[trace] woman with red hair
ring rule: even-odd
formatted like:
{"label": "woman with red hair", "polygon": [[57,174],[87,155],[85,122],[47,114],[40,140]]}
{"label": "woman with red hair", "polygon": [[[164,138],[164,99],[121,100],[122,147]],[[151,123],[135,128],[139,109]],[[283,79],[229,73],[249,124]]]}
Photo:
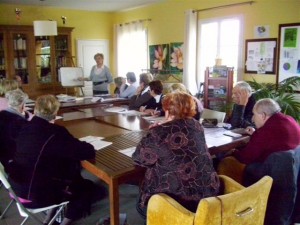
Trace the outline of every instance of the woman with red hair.
{"label": "woman with red hair", "polygon": [[147,204],[151,196],[157,193],[163,193],[167,194],[176,200],[185,207],[190,210],[195,212],[200,199],[212,196],[217,195],[219,190],[219,181],[216,173],[213,167],[212,160],[208,151],[205,140],[203,127],[193,117],[196,113],[196,105],[191,95],[181,92],[174,92],[166,95],[162,102],[162,106],[165,113],[165,122],[151,127],[146,136],[144,136],[138,145],[132,157],[137,164],[146,168],[146,172],[140,190],[140,197],[137,206],[138,212],[146,219]]}

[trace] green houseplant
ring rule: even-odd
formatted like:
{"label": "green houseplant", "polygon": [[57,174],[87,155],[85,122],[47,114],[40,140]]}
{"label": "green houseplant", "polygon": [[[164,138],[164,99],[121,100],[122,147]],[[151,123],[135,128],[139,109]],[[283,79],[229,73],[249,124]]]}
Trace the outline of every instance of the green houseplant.
{"label": "green houseplant", "polygon": [[300,77],[298,76],[294,76],[283,80],[277,84],[269,83],[258,83],[254,78],[253,81],[247,81],[250,85],[256,92],[256,99],[269,98],[271,98],[278,102],[281,108],[283,113],[291,116],[297,120],[299,123],[300,121],[300,102],[295,95],[295,89],[299,90],[300,84]]}

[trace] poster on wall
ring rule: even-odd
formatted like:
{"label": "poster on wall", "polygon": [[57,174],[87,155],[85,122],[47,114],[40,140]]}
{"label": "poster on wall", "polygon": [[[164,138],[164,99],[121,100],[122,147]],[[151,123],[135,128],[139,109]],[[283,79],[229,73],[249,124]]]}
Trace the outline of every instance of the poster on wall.
{"label": "poster on wall", "polygon": [[183,70],[183,59],[184,61],[183,52],[183,42],[177,42],[173,43],[170,43],[170,70],[173,72],[182,72]]}
{"label": "poster on wall", "polygon": [[276,62],[277,40],[276,38],[268,38],[264,39],[249,39],[245,41],[246,50],[245,51],[245,61],[246,59],[245,68],[245,73],[269,74],[275,74]]}
{"label": "poster on wall", "polygon": [[277,82],[280,82],[285,79],[294,76],[299,76],[300,78],[300,23],[292,23],[290,24],[280,24],[279,27],[279,57]]}
{"label": "poster on wall", "polygon": [[160,71],[162,72],[166,70],[169,70],[169,44],[160,44],[158,45],[151,45],[149,46],[150,62],[150,69],[154,71]]}

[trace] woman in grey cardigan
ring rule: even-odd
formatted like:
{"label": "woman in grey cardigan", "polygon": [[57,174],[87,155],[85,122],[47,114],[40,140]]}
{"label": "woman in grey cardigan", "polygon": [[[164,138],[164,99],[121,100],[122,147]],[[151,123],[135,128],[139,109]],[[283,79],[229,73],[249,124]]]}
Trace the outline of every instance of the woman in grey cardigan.
{"label": "woman in grey cardigan", "polygon": [[106,94],[110,93],[108,89],[109,85],[107,85],[113,81],[111,73],[108,67],[103,64],[104,56],[102,53],[98,53],[96,54],[95,54],[94,58],[96,62],[96,65],[93,66],[91,70],[89,78],[79,78],[79,80],[89,80],[93,82],[93,95]]}

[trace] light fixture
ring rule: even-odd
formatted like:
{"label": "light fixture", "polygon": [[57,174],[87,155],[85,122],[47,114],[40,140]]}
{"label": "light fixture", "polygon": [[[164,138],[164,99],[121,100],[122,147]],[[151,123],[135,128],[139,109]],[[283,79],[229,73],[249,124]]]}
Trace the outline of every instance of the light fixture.
{"label": "light fixture", "polygon": [[57,22],[55,21],[35,21],[33,22],[34,30],[34,36],[56,36],[57,34]]}

